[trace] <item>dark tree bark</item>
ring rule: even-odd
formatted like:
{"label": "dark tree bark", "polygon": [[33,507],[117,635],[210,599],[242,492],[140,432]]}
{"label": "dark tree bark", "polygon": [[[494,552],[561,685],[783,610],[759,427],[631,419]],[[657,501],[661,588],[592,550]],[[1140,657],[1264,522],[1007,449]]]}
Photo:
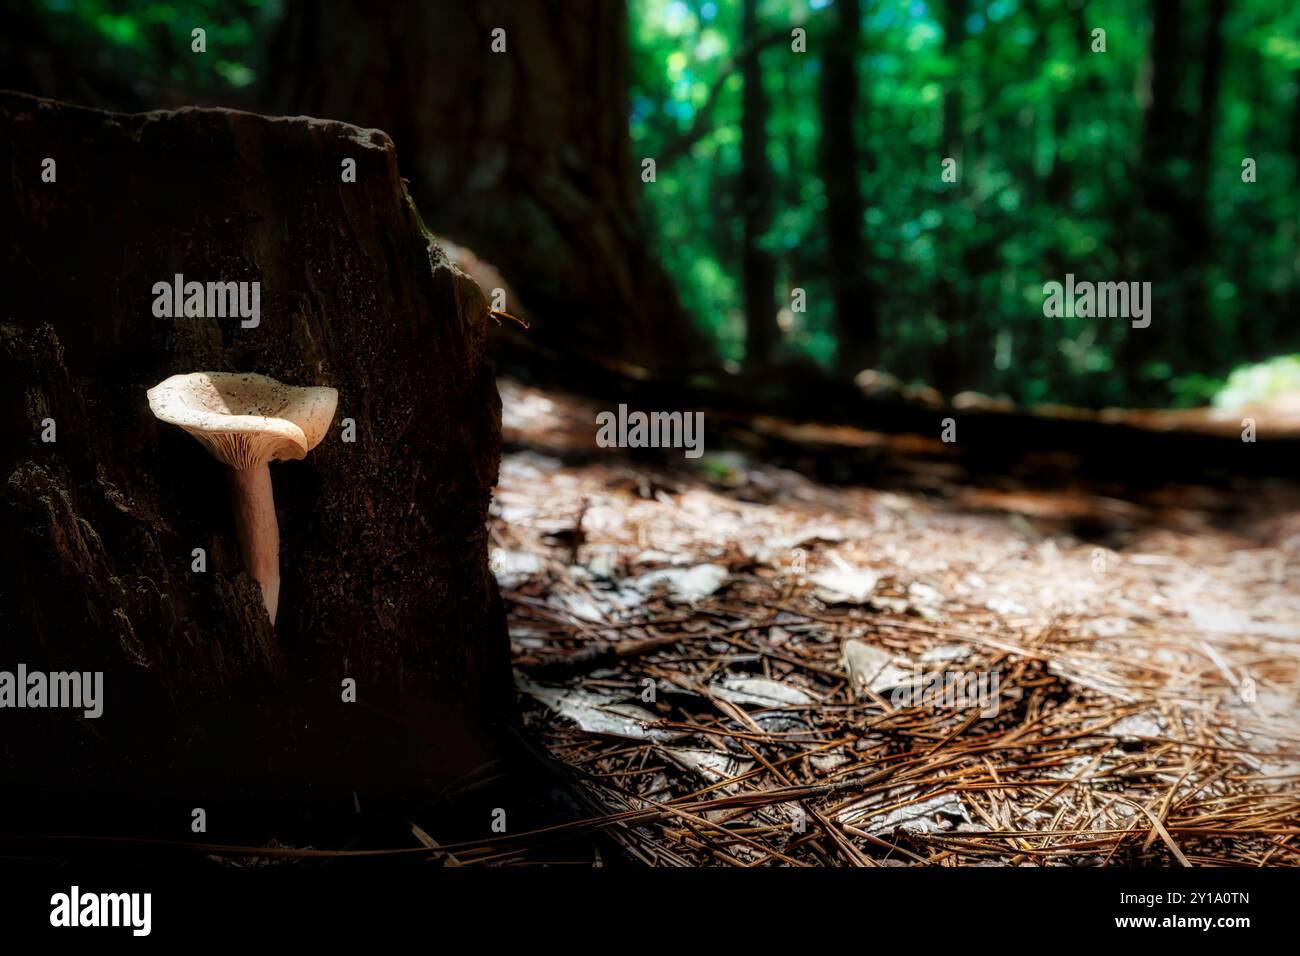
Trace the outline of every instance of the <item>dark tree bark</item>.
{"label": "dark tree bark", "polygon": [[[1122,352],[1125,370],[1134,377],[1148,359],[1156,355],[1181,368],[1209,371],[1217,365],[1214,337],[1208,323],[1204,270],[1210,250],[1208,199],[1209,168],[1222,72],[1224,0],[1211,0],[1201,44],[1192,53],[1185,30],[1184,12],[1176,0],[1153,0],[1150,57],[1150,100],[1144,116],[1142,147],[1143,195],[1147,212],[1154,217],[1160,233],[1138,236],[1139,248],[1150,250],[1138,256],[1153,280],[1152,326],[1148,329],[1127,331]],[[1186,65],[1193,57],[1201,62],[1199,91],[1185,90]],[[1195,95],[1197,110],[1189,111],[1182,103]],[[1138,378],[1133,381],[1133,389],[1142,397],[1144,383]],[[1189,169],[1185,175],[1177,171],[1183,162]]]}
{"label": "dark tree bark", "polygon": [[[0,197],[0,275],[7,298],[0,334],[0,622],[8,667],[104,672],[105,710],[98,721],[59,711],[6,711],[0,773],[52,807],[70,797],[101,812],[165,813],[187,837],[189,808],[251,798],[268,814],[267,799],[351,803],[351,790],[393,793],[423,781],[448,780],[481,762],[485,727],[511,713],[512,699],[503,613],[487,563],[486,517],[499,457],[499,399],[483,354],[488,305],[477,285],[452,268],[424,228],[399,176],[392,142],[384,133],[318,120],[268,118],[222,110],[110,115],[5,92],[0,95],[0,148],[11,183]],[[222,468],[183,430],[154,420],[144,391],[172,374],[211,370],[262,372],[287,383],[338,388],[338,411],[327,437],[305,460],[271,465],[280,530],[281,604],[274,629],[240,560]],[[178,273],[188,281],[260,281],[261,324],[243,329],[238,318],[156,318],[152,286]],[[357,704],[342,703],[343,679],[357,681]],[[341,182],[343,160],[356,160],[356,183]],[[55,183],[40,179],[46,156],[57,162]],[[192,569],[195,548],[206,550],[206,572]],[[355,443],[342,440],[344,418],[355,421]],[[57,441],[42,442],[44,420],[54,421]]]}
{"label": "dark tree bark", "polygon": [[[965,297],[957,282],[962,253],[954,218],[960,193],[955,191],[944,195],[947,207],[937,238],[939,254],[947,267],[941,265],[936,284],[936,313],[946,332],[945,340],[938,350],[931,377],[932,384],[942,392],[950,394],[961,389],[964,379],[963,370],[966,363],[961,325],[966,317]],[[952,157],[958,160],[959,184],[969,172],[965,169],[963,142],[963,100],[959,70],[958,75],[950,76],[944,98],[941,150],[944,158]],[[957,59],[965,30],[967,0],[948,0],[944,7],[944,56]]]}
{"label": "dark tree bark", "polygon": [[860,6],[858,0],[837,0],[830,9],[823,57],[820,96],[822,129],[819,147],[820,166],[827,197],[826,223],[837,341],[837,370],[846,378],[875,365],[878,344],[875,296],[867,272],[867,246],[863,237],[864,204],[858,176],[859,147],[855,129],[863,108],[856,62],[860,33]]}
{"label": "dark tree bark", "polygon": [[[761,57],[756,55],[746,59],[742,68],[743,92],[741,131],[742,165],[739,188],[743,225],[741,276],[746,323],[745,367],[750,371],[770,367],[780,336],[775,298],[776,268],[775,259],[762,244],[772,224],[772,174],[767,154],[767,125],[769,106],[763,83]],[[742,0],[741,43],[747,46],[755,43],[759,35],[756,0]]]}
{"label": "dark tree bark", "polygon": [[1178,0],[1152,0],[1150,52],[1150,99],[1143,118],[1142,159],[1148,174],[1145,184],[1149,203],[1159,209],[1172,209],[1176,206],[1175,197],[1171,196],[1165,166],[1182,152],[1184,117],[1178,105],[1181,78],[1182,38],[1182,17]]}
{"label": "dark tree bark", "polygon": [[[289,0],[280,34],[271,48],[280,86],[269,94],[272,111],[326,116],[388,131],[396,143],[422,213],[434,232],[466,246],[501,270],[536,320],[532,336],[546,345],[595,353],[612,352],[665,369],[712,364],[712,351],[682,308],[671,281],[657,261],[637,211],[637,190],[657,188],[640,177],[642,156],[632,157],[628,128],[627,80],[629,53],[625,4],[608,0],[541,0],[534,2],[375,4],[366,0],[344,0],[324,6],[310,0]],[[492,53],[493,30],[504,29],[505,52]]]}
{"label": "dark tree bark", "polygon": [[1128,393],[1140,402],[1154,397],[1151,384],[1143,378],[1143,367],[1154,356],[1163,355],[1169,325],[1180,322],[1183,303],[1178,265],[1186,260],[1185,231],[1190,229],[1191,209],[1171,173],[1171,167],[1186,151],[1186,118],[1179,101],[1182,80],[1183,26],[1178,0],[1152,0],[1150,8],[1150,35],[1148,55],[1149,88],[1142,129],[1140,194],[1146,218],[1136,221],[1127,209],[1118,212],[1119,234],[1129,237],[1134,250],[1130,263],[1152,277],[1152,325],[1146,329],[1124,329],[1118,362],[1126,377]]}
{"label": "dark tree bark", "polygon": [[1219,121],[1219,103],[1224,61],[1223,23],[1226,13],[1226,0],[1210,0],[1207,21],[1201,47],[1201,72],[1199,92],[1199,107],[1193,119],[1191,144],[1190,219],[1191,233],[1185,237],[1187,259],[1183,271],[1185,286],[1185,319],[1180,338],[1187,343],[1194,367],[1209,371],[1221,362],[1220,343],[1210,323],[1207,285],[1205,270],[1211,258],[1212,236],[1209,195],[1211,187],[1214,133]]}
{"label": "dark tree bark", "polygon": [[1199,96],[1200,110],[1195,114],[1192,155],[1196,172],[1196,188],[1195,197],[1199,203],[1199,216],[1202,221],[1203,233],[1197,238],[1203,243],[1208,243],[1208,193],[1209,171],[1212,158],[1214,135],[1218,118],[1218,107],[1224,60],[1223,23],[1226,13],[1226,0],[1210,0],[1207,25],[1202,45],[1202,69]]}
{"label": "dark tree bark", "polygon": [[[1290,315],[1300,314],[1300,73],[1297,73],[1290,126],[1290,150],[1293,161],[1293,212],[1294,220],[1292,224],[1294,275],[1294,280],[1290,294]],[[1295,330],[1288,330],[1293,337]]]}

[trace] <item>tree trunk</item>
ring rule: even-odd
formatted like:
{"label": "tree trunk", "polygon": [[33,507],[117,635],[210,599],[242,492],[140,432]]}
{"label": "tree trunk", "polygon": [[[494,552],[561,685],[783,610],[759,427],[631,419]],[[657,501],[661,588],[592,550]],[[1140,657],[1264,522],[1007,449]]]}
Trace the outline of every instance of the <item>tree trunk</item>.
{"label": "tree trunk", "polygon": [[[959,284],[960,273],[957,269],[940,265],[936,283],[936,310],[938,318],[945,331],[945,339],[937,351],[930,384],[949,395],[961,389],[964,382],[965,351],[969,346],[963,327],[966,316],[966,297]],[[961,263],[964,250],[955,221],[967,171],[965,163],[963,125],[962,70],[958,69],[949,80],[943,103],[942,157],[958,160],[958,184],[947,188],[943,222],[937,233],[936,243],[942,263]],[[947,0],[944,9],[944,57],[955,61],[959,60],[961,43],[965,34],[966,0]]]}
{"label": "tree trunk", "polygon": [[502,271],[536,320],[530,336],[545,345],[595,354],[612,353],[666,370],[713,364],[712,350],[679,303],[675,289],[654,254],[637,211],[637,190],[660,187],[642,182],[642,156],[632,157],[628,127],[627,76],[630,56],[625,4],[611,0],[541,0],[534,2],[384,4],[352,0],[322,6],[311,0],[289,0],[280,32],[271,49],[280,86],[269,94],[275,112],[326,116],[388,131],[401,151],[414,195],[432,231],[470,249]]}
{"label": "tree trunk", "polygon": [[[491,723],[509,715],[513,701],[502,610],[487,560],[487,511],[499,459],[500,403],[483,351],[488,306],[479,287],[451,267],[422,225],[399,177],[393,144],[385,134],[331,122],[195,109],[135,115],[106,114],[6,92],[0,95],[0,146],[12,183],[0,200],[0,278],[6,291],[5,321],[0,324],[0,456],[0,630],[6,641],[3,669],[104,672],[103,716],[48,710],[6,711],[0,772],[50,809],[75,798],[79,826],[93,813],[140,815],[187,837],[190,809],[228,803],[266,813],[269,799],[352,807],[352,791],[392,794],[425,781],[447,781],[482,762]],[[223,467],[181,429],[154,420],[144,391],[172,374],[214,370],[260,372],[290,384],[334,386],[339,404],[329,432],[305,460],[271,464],[280,540],[279,613],[273,628],[240,557]],[[178,274],[188,282],[260,282],[260,322],[247,329],[240,318],[159,318],[153,286]],[[56,182],[41,181],[44,158],[56,161]],[[344,702],[345,680],[356,681],[356,703]],[[356,161],[355,183],[342,181],[348,159]]]}
{"label": "tree trunk", "polygon": [[[1222,66],[1222,24],[1226,8],[1223,0],[1211,0],[1202,44],[1195,54],[1202,64],[1196,112],[1182,105],[1191,92],[1185,88],[1186,64],[1192,57],[1185,30],[1184,12],[1176,0],[1152,0],[1150,100],[1144,115],[1142,150],[1143,192],[1147,212],[1156,219],[1157,233],[1137,237],[1139,249],[1156,250],[1141,255],[1145,272],[1154,277],[1151,328],[1127,331],[1122,352],[1126,369],[1132,376],[1151,358],[1158,357],[1181,371],[1211,371],[1217,362],[1216,341],[1209,321],[1204,272],[1210,245],[1208,200],[1209,168]],[[1137,380],[1137,399],[1152,397],[1152,390]],[[1190,174],[1179,175],[1177,165],[1187,163]]]}
{"label": "tree trunk", "polygon": [[860,32],[860,6],[858,0],[837,0],[831,8],[823,58],[820,97],[822,130],[819,147],[821,172],[827,196],[826,223],[837,339],[837,369],[842,377],[850,377],[876,364],[877,340],[875,297],[867,272],[867,247],[863,236],[864,204],[858,177],[859,151],[855,127],[861,112],[861,97],[856,62]]}
{"label": "tree trunk", "polygon": [[1191,147],[1192,174],[1190,184],[1190,234],[1184,237],[1187,259],[1183,269],[1184,283],[1185,318],[1180,337],[1186,343],[1193,364],[1190,370],[1210,372],[1222,361],[1223,341],[1212,324],[1205,271],[1211,257],[1212,236],[1209,194],[1211,189],[1214,133],[1219,121],[1219,101],[1224,61],[1223,24],[1226,13],[1226,0],[1210,0],[1200,59],[1202,69],[1199,93],[1199,108],[1194,117]]}
{"label": "tree trunk", "polygon": [[[780,336],[775,299],[776,267],[774,257],[762,246],[772,222],[772,175],[767,153],[768,102],[763,85],[761,57],[756,55],[745,60],[742,70],[743,88],[743,108],[741,126],[742,164],[739,193],[743,216],[742,282],[746,323],[745,367],[749,370],[760,370],[771,365]],[[744,0],[742,10],[741,43],[746,46],[756,42],[759,35],[756,0]]]}
{"label": "tree trunk", "polygon": [[[1152,0],[1150,42],[1150,92],[1143,118],[1141,165],[1142,177],[1141,192],[1148,219],[1135,237],[1141,269],[1153,279],[1150,329],[1125,329],[1121,350],[1122,366],[1129,377],[1130,396],[1138,400],[1148,400],[1157,394],[1141,372],[1148,361],[1157,357],[1178,362],[1177,352],[1192,331],[1186,327],[1185,266],[1191,257],[1190,238],[1195,231],[1195,210],[1184,185],[1175,177],[1174,166],[1188,155],[1188,117],[1180,102],[1185,59],[1182,11],[1177,0]],[[1121,221],[1122,235],[1134,232]]]}
{"label": "tree trunk", "polygon": [[[1293,249],[1293,281],[1290,293],[1291,306],[1288,312],[1292,315],[1300,314],[1300,74],[1298,74],[1292,106],[1289,149],[1293,160],[1293,190],[1291,234]],[[1286,333],[1288,339],[1294,341],[1295,329],[1287,328]]]}

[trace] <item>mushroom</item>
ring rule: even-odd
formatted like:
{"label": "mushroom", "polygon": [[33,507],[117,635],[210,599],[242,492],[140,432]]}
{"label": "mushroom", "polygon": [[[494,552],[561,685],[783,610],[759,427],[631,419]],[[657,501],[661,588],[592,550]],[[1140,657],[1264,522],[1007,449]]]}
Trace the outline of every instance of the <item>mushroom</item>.
{"label": "mushroom", "polygon": [[199,372],[172,376],[146,392],[154,417],[185,429],[225,466],[230,483],[236,531],[246,569],[258,581],[272,625],[276,620],[279,586],[279,535],[268,462],[275,460],[301,459],[322,440],[334,416],[338,392],[332,387],[292,387],[258,373]]}

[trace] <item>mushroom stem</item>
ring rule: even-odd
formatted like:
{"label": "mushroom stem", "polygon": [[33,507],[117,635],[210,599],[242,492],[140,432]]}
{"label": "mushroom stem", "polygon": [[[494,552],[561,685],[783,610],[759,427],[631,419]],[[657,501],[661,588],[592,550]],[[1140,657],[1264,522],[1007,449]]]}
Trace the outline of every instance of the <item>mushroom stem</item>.
{"label": "mushroom stem", "polygon": [[275,624],[280,580],[279,565],[279,535],[269,468],[267,462],[245,469],[228,468],[236,530],[245,567],[260,585],[271,623]]}

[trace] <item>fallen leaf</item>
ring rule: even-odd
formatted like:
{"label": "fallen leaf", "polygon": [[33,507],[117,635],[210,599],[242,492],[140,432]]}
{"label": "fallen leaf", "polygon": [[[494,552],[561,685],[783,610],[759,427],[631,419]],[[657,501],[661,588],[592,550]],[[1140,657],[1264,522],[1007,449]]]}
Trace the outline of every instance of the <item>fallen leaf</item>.
{"label": "fallen leaf", "polygon": [[915,676],[913,671],[896,665],[893,654],[862,641],[852,638],[845,641],[841,650],[842,661],[854,690],[859,693],[868,688],[873,692],[879,694],[900,686],[910,686]]}
{"label": "fallen leaf", "polygon": [[892,796],[870,798],[869,802],[854,803],[839,814],[840,821],[860,828],[876,836],[887,835],[898,827],[929,833],[950,831],[956,824],[972,822],[959,798],[953,795],[942,794],[923,801],[892,809],[882,815],[879,810],[898,799]]}
{"label": "fallen leaf", "polygon": [[830,604],[851,603],[860,604],[866,603],[876,588],[881,576],[873,571],[861,569],[836,569],[817,572],[808,576],[808,580],[815,586],[816,596],[825,603]]}
{"label": "fallen leaf", "polygon": [[673,762],[685,769],[697,772],[710,783],[717,783],[732,779],[752,769],[753,761],[741,760],[726,753],[708,750],[666,747],[659,749]]}
{"label": "fallen leaf", "polygon": [[1108,728],[1106,732],[1108,736],[1116,736],[1126,742],[1139,742],[1141,738],[1159,737],[1164,735],[1164,730],[1158,720],[1151,715],[1141,713],[1128,716],[1117,721]]}
{"label": "fallen leaf", "polygon": [[649,594],[660,586],[666,586],[669,599],[677,603],[695,603],[717,591],[731,576],[725,567],[714,564],[703,564],[688,568],[670,568],[647,572],[627,582],[631,586]]}
{"label": "fallen leaf", "polygon": [[522,677],[516,680],[517,687],[559,714],[572,720],[585,732],[636,739],[671,740],[682,735],[646,725],[658,722],[659,718],[650,711],[611,695],[594,693],[580,688],[568,688],[534,683]]}
{"label": "fallen leaf", "polygon": [[490,561],[490,567],[502,587],[513,588],[544,569],[544,562],[541,556],[532,552],[499,548],[492,551]]}
{"label": "fallen leaf", "polygon": [[932,586],[913,581],[908,587],[908,597],[910,609],[926,620],[933,621],[940,621],[944,619],[940,606],[943,600],[941,593]]}
{"label": "fallen leaf", "polygon": [[816,699],[797,687],[777,681],[764,678],[733,676],[729,676],[711,686],[711,692],[722,698],[735,703],[755,704],[761,706],[806,706],[816,703]]}
{"label": "fallen leaf", "polygon": [[928,649],[920,655],[919,660],[924,663],[935,663],[956,661],[964,659],[970,655],[970,646],[963,644],[937,645]]}
{"label": "fallen leaf", "polygon": [[578,617],[591,622],[606,623],[606,614],[595,602],[592,598],[583,592],[571,591],[557,596],[554,601]]}

